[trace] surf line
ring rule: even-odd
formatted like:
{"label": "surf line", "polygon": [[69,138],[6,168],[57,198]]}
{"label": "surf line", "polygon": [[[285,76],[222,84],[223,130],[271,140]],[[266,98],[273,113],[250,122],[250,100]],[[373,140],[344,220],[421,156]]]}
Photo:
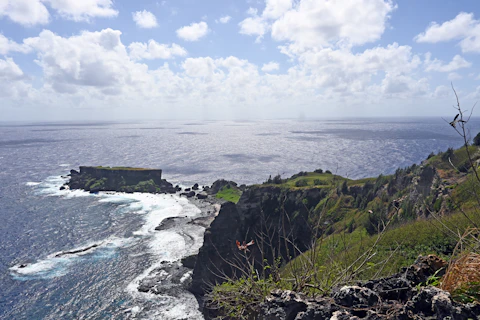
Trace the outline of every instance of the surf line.
{"label": "surf line", "polygon": [[81,253],[88,251],[94,248],[98,247],[103,244],[103,242],[101,243],[93,244],[93,245],[75,250],[67,251],[63,251],[59,253],[54,256],[55,258],[62,257],[62,256],[74,254]]}
{"label": "surf line", "polygon": [[[102,242],[100,243],[92,244],[92,245],[82,248],[73,250],[65,251],[60,252],[54,255],[53,258],[59,258],[67,255],[71,255],[81,253],[83,253],[98,247],[102,245],[104,243]],[[24,268],[28,266],[30,264],[21,264],[17,267],[20,268]]]}

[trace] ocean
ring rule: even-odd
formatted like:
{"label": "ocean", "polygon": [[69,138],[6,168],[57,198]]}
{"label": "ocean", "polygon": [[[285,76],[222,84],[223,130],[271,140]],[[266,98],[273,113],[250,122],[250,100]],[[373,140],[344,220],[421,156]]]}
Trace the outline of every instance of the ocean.
{"label": "ocean", "polygon": [[[413,119],[384,119],[232,121],[185,121],[41,123],[0,123],[0,319],[202,319],[195,298],[185,290],[164,291],[158,295],[142,293],[137,290],[138,283],[163,263],[175,263],[183,257],[195,253],[202,244],[204,227],[186,224],[183,229],[153,230],[167,217],[185,216],[195,218],[202,214],[200,210],[186,199],[175,195],[100,193],[95,195],[80,191],[59,190],[70,170],[86,165],[147,167],[163,169],[163,177],[175,185],[190,186],[194,184],[209,185],[219,178],[233,180],[240,184],[260,183],[277,174],[287,177],[300,171],[311,171],[321,168],[353,179],[392,173],[398,168],[422,162],[430,153],[461,146],[463,140],[442,118],[417,118]],[[469,124],[473,137],[480,130],[480,120],[472,119]],[[83,253],[61,255],[66,251],[73,251],[92,246],[96,247]]]}

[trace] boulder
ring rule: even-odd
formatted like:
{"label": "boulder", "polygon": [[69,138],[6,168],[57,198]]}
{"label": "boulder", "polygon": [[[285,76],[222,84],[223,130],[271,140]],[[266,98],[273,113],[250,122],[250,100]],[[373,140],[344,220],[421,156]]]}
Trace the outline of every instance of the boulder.
{"label": "boulder", "polygon": [[375,292],[368,288],[357,286],[345,286],[334,292],[333,297],[337,305],[353,308],[364,308],[371,307],[377,304],[380,300],[380,298]]}
{"label": "boulder", "polygon": [[194,191],[190,191],[188,192],[184,192],[179,195],[184,196],[186,196],[188,198],[194,197],[196,193]]}
{"label": "boulder", "polygon": [[199,199],[206,199],[208,196],[209,195],[203,192],[200,193],[199,193],[195,196]]}
{"label": "boulder", "polygon": [[197,255],[195,254],[196,255],[192,255],[182,258],[181,261],[182,265],[187,268],[193,269],[195,266],[195,264],[197,259]]}
{"label": "boulder", "polygon": [[219,192],[222,188],[228,185],[235,187],[237,187],[237,183],[235,183],[235,182],[222,179],[218,179],[220,180],[216,180],[208,190],[204,190],[208,192],[208,194],[215,194]]}

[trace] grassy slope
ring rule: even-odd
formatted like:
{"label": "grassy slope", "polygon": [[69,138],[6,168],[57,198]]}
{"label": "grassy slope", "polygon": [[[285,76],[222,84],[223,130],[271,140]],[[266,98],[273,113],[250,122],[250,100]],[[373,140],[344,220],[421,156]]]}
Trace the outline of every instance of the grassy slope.
{"label": "grassy slope", "polygon": [[232,202],[236,204],[239,200],[242,193],[238,188],[232,187],[224,187],[216,194],[216,198],[223,199]]}
{"label": "grassy slope", "polygon": [[[361,274],[356,275],[358,279],[368,279],[374,276],[382,276],[398,272],[400,268],[411,264],[419,255],[434,254],[447,258],[454,248],[458,240],[458,234],[462,234],[465,230],[475,224],[480,226],[480,214],[474,190],[480,195],[480,187],[477,181],[473,180],[473,173],[471,169],[467,176],[462,174],[452,167],[448,160],[442,159],[441,155],[436,155],[428,160],[425,164],[436,168],[445,183],[452,189],[451,198],[454,208],[451,215],[421,220],[400,222],[387,230],[377,244],[375,250],[376,254],[371,260],[372,268],[368,268]],[[360,210],[349,205],[339,199],[333,201],[334,205],[330,207],[326,206],[326,214],[342,216],[333,226],[334,233],[318,243],[316,262],[317,266],[344,267],[351,264],[378,240],[378,235],[369,235],[362,225],[366,218],[367,211],[380,199],[376,198],[370,202],[365,210]],[[450,158],[453,164],[458,168],[467,162],[465,147],[454,151]],[[353,222],[356,226],[351,234],[344,232],[348,224]],[[376,179],[363,179],[363,181],[349,181],[349,185],[356,184],[367,181],[372,182]],[[469,151],[478,157],[478,148],[471,146]],[[313,252],[306,252],[303,256],[309,256]],[[290,267],[286,267],[284,272],[289,273]],[[300,263],[294,260],[290,263]],[[300,257],[296,259],[306,259]]]}

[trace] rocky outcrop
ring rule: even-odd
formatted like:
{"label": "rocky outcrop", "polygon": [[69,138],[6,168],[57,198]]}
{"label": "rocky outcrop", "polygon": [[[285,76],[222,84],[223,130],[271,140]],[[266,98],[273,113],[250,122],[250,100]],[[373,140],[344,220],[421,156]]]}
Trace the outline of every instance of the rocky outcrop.
{"label": "rocky outcrop", "polygon": [[414,265],[393,276],[351,286],[345,286],[335,289],[328,297],[308,298],[301,294],[286,290],[274,290],[260,307],[255,319],[275,319],[282,320],[287,319],[304,320],[337,319],[450,319],[480,319],[480,304],[462,304],[454,302],[449,293],[438,288],[429,286],[421,286],[428,278],[445,265],[444,261],[434,256],[418,257]]}
{"label": "rocky outcrop", "polygon": [[[191,291],[198,295],[203,295],[208,288],[214,284],[223,282],[223,275],[230,276],[237,274],[238,270],[229,263],[235,260],[240,252],[236,245],[237,240],[241,242],[255,240],[255,245],[248,247],[258,268],[266,258],[269,264],[273,264],[271,249],[277,250],[286,262],[295,252],[293,244],[300,250],[306,250],[311,243],[312,231],[308,225],[309,210],[319,202],[325,195],[319,188],[292,190],[274,186],[252,186],[244,191],[239,201],[236,205],[230,202],[222,204],[219,214],[206,231],[204,237],[204,243],[199,252],[194,271]],[[258,235],[263,233],[269,236],[275,244],[262,242]],[[293,242],[279,241],[284,234]]]}
{"label": "rocky outcrop", "polygon": [[235,182],[222,179],[219,179],[214,182],[211,187],[205,187],[204,189],[208,194],[213,195],[217,193],[223,188],[229,186],[233,187],[237,187],[237,183],[235,183]]}
{"label": "rocky outcrop", "polygon": [[177,190],[172,184],[161,178],[162,170],[156,169],[151,169],[129,168],[123,167],[119,168],[101,167],[93,167],[81,166],[79,172],[75,170],[71,170],[70,175],[70,180],[65,184],[71,189],[80,189],[91,192],[106,191],[133,192],[166,193],[175,193]]}

